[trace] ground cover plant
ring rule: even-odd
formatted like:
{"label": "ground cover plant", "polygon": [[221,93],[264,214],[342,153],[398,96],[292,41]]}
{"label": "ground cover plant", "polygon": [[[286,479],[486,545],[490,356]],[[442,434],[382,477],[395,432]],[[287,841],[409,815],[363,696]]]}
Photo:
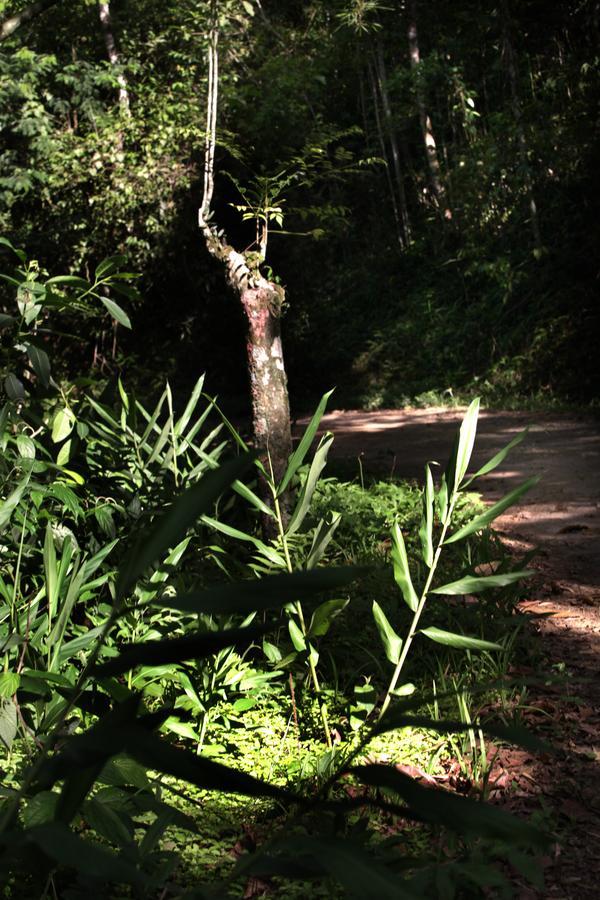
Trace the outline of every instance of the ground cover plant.
{"label": "ground cover plant", "polygon": [[[29,352],[22,390],[7,399],[2,412],[2,645],[0,737],[5,755],[0,828],[6,896],[178,896],[241,896],[256,882],[281,896],[450,896],[480,893],[490,886],[507,892],[506,862],[538,881],[535,857],[548,843],[545,831],[485,803],[485,735],[539,746],[496,702],[493,715],[478,716],[478,696],[488,705],[501,696],[514,631],[513,586],[530,572],[504,555],[487,531],[494,518],[532,485],[528,482],[491,509],[458,501],[476,477],[498,466],[519,437],[472,476],[467,476],[479,405],[470,406],[437,488],[427,466],[425,488],[391,486],[390,522],[351,522],[342,541],[343,516],[326,498],[351,498],[356,487],[330,481],[318,486],[332,438],[326,434],[312,450],[326,395],[277,481],[198,384],[178,413],[168,386],[150,408],[119,383],[101,395],[89,385],[68,395]],[[458,749],[474,788],[470,798],[420,783],[410,766],[434,771],[441,758]],[[451,599],[490,590],[493,601],[463,608]],[[20,329],[30,325],[20,283],[16,285]],[[409,652],[415,639],[425,644],[418,657]],[[83,296],[89,283],[69,282]],[[382,503],[380,488],[369,502]]]}

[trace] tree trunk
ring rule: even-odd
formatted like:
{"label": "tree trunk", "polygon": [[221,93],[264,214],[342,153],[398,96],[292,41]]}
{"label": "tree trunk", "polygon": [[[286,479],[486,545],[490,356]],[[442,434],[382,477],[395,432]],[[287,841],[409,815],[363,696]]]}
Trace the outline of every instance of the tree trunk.
{"label": "tree trunk", "polygon": [[420,69],[421,63],[417,29],[416,0],[410,0],[409,7],[410,18],[408,28],[408,37],[410,64],[415,75],[417,103],[422,136],[429,173],[429,179],[432,195],[437,205],[443,210],[444,218],[451,219],[452,214],[445,200],[445,192],[441,177],[441,171],[433,129],[432,122],[426,108],[425,95]]}
{"label": "tree trunk", "polygon": [[[104,37],[107,54],[109,61],[113,67],[118,68],[119,64],[119,55],[115,41],[110,10],[110,6],[108,2],[99,2],[98,6],[99,10],[99,17]],[[119,86],[119,90],[118,94],[120,111],[127,117],[130,117],[130,107],[128,87],[125,76],[122,72],[118,72],[117,77],[117,82]]]}
{"label": "tree trunk", "polygon": [[0,41],[7,39],[16,30],[22,25],[33,19],[46,10],[57,4],[61,0],[38,0],[12,16],[4,20],[0,25]]}
{"label": "tree trunk", "polygon": [[533,180],[528,155],[528,149],[519,90],[517,62],[511,35],[511,27],[510,12],[507,0],[501,0],[502,22],[502,54],[509,82],[513,114],[515,121],[519,152],[520,165],[524,174],[524,179],[528,200],[531,230],[536,254],[541,254],[543,248],[536,200],[533,188]]}
{"label": "tree trunk", "polygon": [[379,107],[379,100],[377,92],[377,82],[373,67],[369,61],[368,66],[368,71],[373,100],[373,108],[378,139],[382,158],[384,162],[390,200],[396,225],[396,229],[398,241],[401,247],[405,246],[405,238],[397,201],[385,144],[385,139],[381,121],[381,117]]}
{"label": "tree trunk", "polygon": [[377,41],[375,57],[375,67],[390,146],[397,187],[402,228],[403,242],[404,246],[409,246],[411,233],[404,183],[404,178],[400,161],[400,155],[395,127],[394,127],[392,111],[387,88],[387,81],[384,58],[381,44]]}

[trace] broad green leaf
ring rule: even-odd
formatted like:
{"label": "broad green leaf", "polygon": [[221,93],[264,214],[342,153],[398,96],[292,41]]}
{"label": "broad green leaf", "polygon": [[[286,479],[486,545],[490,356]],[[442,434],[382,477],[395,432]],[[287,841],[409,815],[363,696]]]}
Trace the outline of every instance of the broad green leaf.
{"label": "broad green leaf", "polygon": [[461,595],[477,593],[488,589],[502,587],[512,584],[523,578],[531,577],[537,573],[533,570],[521,570],[506,573],[502,573],[485,576],[466,576],[461,579],[434,589],[430,593],[446,595]]}
{"label": "broad green leaf", "polygon": [[0,329],[11,325],[16,321],[15,317],[7,314],[1,313],[0,316]]}
{"label": "broad green leaf", "polygon": [[59,795],[51,791],[40,791],[28,800],[23,810],[23,824],[28,829],[45,823],[53,820]]}
{"label": "broad green leaf", "polygon": [[396,666],[400,658],[403,643],[401,638],[397,635],[379,604],[374,600],[372,607],[374,620],[383,644],[387,659]]}
{"label": "broad green leaf", "polygon": [[21,263],[25,263],[27,258],[26,253],[22,250],[15,247],[8,239],[4,237],[0,237],[0,245],[5,246],[14,252],[17,256]]}
{"label": "broad green leaf", "polygon": [[470,522],[451,535],[444,543],[447,544],[457,541],[473,533],[484,529],[496,518],[512,505],[525,493],[537,484],[540,479],[540,476],[530,478],[499,501],[487,509],[484,513],[477,516]]}
{"label": "broad green leaf", "polygon": [[164,515],[159,518],[149,531],[140,537],[136,546],[121,566],[117,582],[117,596],[122,597],[145,571],[162,556],[164,552],[178,543],[185,535],[188,528],[207,511],[236,478],[252,464],[253,457],[250,453],[223,464],[218,469],[207,474],[198,482],[178,497]]}
{"label": "broad green leaf", "polygon": [[69,407],[65,407],[58,410],[53,419],[52,432],[52,439],[54,443],[60,443],[70,435],[75,423],[75,417],[72,411]]}
{"label": "broad green leaf", "polygon": [[6,750],[10,752],[17,733],[17,713],[15,703],[10,699],[0,699],[0,745],[4,746]]}
{"label": "broad green leaf", "polygon": [[329,449],[333,440],[333,435],[328,433],[321,440],[310,467],[309,471],[301,489],[297,504],[287,526],[286,533],[290,535],[296,532],[300,527],[310,507],[311,501],[321,473],[326,464]]}
{"label": "broad green leaf", "polygon": [[21,380],[13,373],[9,373],[4,380],[4,389],[7,396],[12,401],[16,402],[24,399],[26,394],[24,386]]}
{"label": "broad green leaf", "polygon": [[100,262],[95,271],[95,280],[98,281],[112,274],[121,266],[126,262],[126,257],[122,255],[118,254],[107,258]]}
{"label": "broad green leaf", "polygon": [[394,575],[395,580],[402,593],[404,600],[412,611],[416,611],[419,601],[412,583],[404,541],[401,530],[397,521],[392,528],[391,534],[392,542],[391,558],[393,563]]}
{"label": "broad green leaf", "polygon": [[36,455],[36,446],[33,440],[27,435],[22,433],[17,435],[16,440],[17,448],[21,457],[29,459],[34,459]]}
{"label": "broad green leaf", "polygon": [[51,368],[49,358],[45,351],[34,345],[28,343],[27,351],[33,370],[40,380],[43,386],[47,388],[50,383]]}
{"label": "broad green leaf", "polygon": [[291,640],[294,647],[297,652],[301,652],[306,651],[307,647],[305,639],[303,634],[296,622],[291,617],[288,621],[288,628]]}
{"label": "broad green leaf", "polygon": [[311,597],[321,592],[346,586],[368,571],[365,567],[342,566],[266,576],[261,578],[216,586],[204,591],[173,596],[164,596],[154,601],[155,605],[179,610],[183,612],[219,614],[246,613],[280,607],[287,603]]}
{"label": "broad green leaf", "polygon": [[82,804],[82,815],[87,824],[101,837],[108,842],[124,847],[131,843],[134,836],[132,823],[127,827],[123,817],[108,804],[95,797],[91,797]]}
{"label": "broad green leaf", "polygon": [[256,639],[266,633],[273,626],[257,626],[253,627],[236,628],[207,633],[195,632],[179,638],[134,643],[126,645],[118,656],[98,665],[95,671],[99,677],[122,674],[139,665],[148,665],[153,666],[202,659],[212,655],[225,648],[232,647],[246,648]]}
{"label": "broad green leaf", "polygon": [[0,674],[0,698],[5,699],[11,698],[17,691],[19,687],[21,679],[19,674],[14,672],[6,671],[1,673]]}
{"label": "broad green leaf", "polygon": [[423,511],[419,533],[422,548],[423,560],[429,569],[433,563],[433,535],[434,501],[435,495],[432,475],[430,465],[426,465],[425,485],[423,493]]}
{"label": "broad green leaf", "polygon": [[321,560],[342,518],[341,513],[331,512],[329,519],[325,518],[321,520],[315,532],[310,550],[306,562],[306,569],[311,569],[317,566]]}
{"label": "broad green leaf", "polygon": [[496,643],[470,637],[460,634],[450,632],[434,627],[429,627],[420,631],[420,633],[437,643],[456,648],[474,650],[503,650],[502,646]]}
{"label": "broad green leaf", "polygon": [[120,324],[129,329],[131,329],[131,322],[128,316],[122,308],[114,301],[108,298],[101,297],[101,301],[112,317]]}
{"label": "broad green leaf", "polygon": [[64,467],[69,461],[71,454],[72,441],[69,439],[62,444],[57,455],[56,461],[56,465],[60,468]]}
{"label": "broad green leaf", "polygon": [[518,434],[515,438],[510,441],[508,445],[501,450],[477,471],[477,472],[464,482],[463,487],[466,488],[477,478],[489,473],[502,463],[510,451],[524,439],[529,430],[529,426]]}
{"label": "broad green leaf", "polygon": [[277,489],[277,495],[280,496],[284,493],[294,475],[303,463],[305,457],[311,445],[326,407],[329,398],[333,392],[333,389],[323,395],[314,414],[301,439],[296,449],[292,454],[290,458],[283,478]]}
{"label": "broad green leaf", "polygon": [[443,826],[454,832],[464,833],[507,841],[511,844],[522,843],[542,848],[549,844],[549,836],[520,819],[498,808],[482,802],[460,797],[450,791],[423,786],[394,767],[381,765],[370,765],[352,768],[352,772],[361,783],[394,791],[407,803],[411,810],[430,823]]}
{"label": "broad green leaf", "polygon": [[479,398],[475,398],[471,403],[460,427],[455,469],[454,491],[458,489],[466,473],[471,457],[476,434],[480,403]]}
{"label": "broad green leaf", "polygon": [[308,631],[308,637],[323,637],[328,631],[334,619],[348,606],[349,598],[341,598],[328,600],[318,606],[313,613]]}

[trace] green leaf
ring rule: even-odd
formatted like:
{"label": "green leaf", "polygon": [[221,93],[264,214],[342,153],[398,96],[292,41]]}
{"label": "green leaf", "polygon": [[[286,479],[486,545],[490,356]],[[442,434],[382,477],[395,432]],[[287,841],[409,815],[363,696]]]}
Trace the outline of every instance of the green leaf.
{"label": "green leaf", "polygon": [[432,567],[434,554],[433,547],[433,535],[434,501],[435,495],[432,475],[430,465],[426,464],[426,470],[425,487],[423,493],[423,513],[419,533],[422,549],[423,560],[428,568]]}
{"label": "green leaf", "polygon": [[0,530],[9,522],[13,512],[21,500],[27,488],[32,472],[32,463],[28,460],[23,460],[23,467],[25,475],[6,499],[0,503]]}
{"label": "green leaf", "polygon": [[397,521],[392,528],[391,534],[392,542],[391,558],[393,563],[394,575],[395,580],[402,593],[404,600],[413,612],[417,609],[419,601],[412,583],[404,541],[401,530]]}
{"label": "green leaf", "polygon": [[403,643],[401,638],[397,635],[383,611],[377,602],[373,601],[372,609],[374,620],[383,644],[386,657],[392,664],[396,665],[399,661]]}
{"label": "green leaf", "polygon": [[17,713],[15,703],[9,699],[0,699],[0,743],[10,752],[17,733]]}
{"label": "green leaf", "polygon": [[515,438],[510,441],[508,445],[501,450],[493,457],[463,484],[464,488],[468,487],[475,479],[491,472],[501,464],[509,453],[511,449],[520,444],[527,434],[529,430],[529,426],[518,434]]}
{"label": "green leaf", "polygon": [[305,639],[303,634],[296,622],[291,617],[288,621],[288,628],[291,640],[294,647],[297,652],[301,652],[306,651],[307,647]]}
{"label": "green leaf", "polygon": [[96,666],[95,673],[101,677],[122,674],[139,665],[148,665],[153,666],[206,658],[225,648],[232,647],[248,647],[256,637],[261,637],[273,626],[255,626],[229,629],[218,632],[195,632],[179,638],[133,643],[126,646],[118,656]]}
{"label": "green leaf", "polygon": [[503,650],[502,646],[496,643],[474,638],[468,637],[464,635],[445,631],[436,627],[431,627],[421,630],[421,633],[433,641],[448,646],[456,648],[474,650]]}
{"label": "green leaf", "polygon": [[50,858],[63,866],[76,869],[88,878],[94,878],[104,881],[143,885],[147,883],[147,877],[128,862],[96,844],[82,839],[60,822],[53,822],[35,827],[24,832],[23,839],[36,845]]}
{"label": "green leaf", "polygon": [[8,671],[0,673],[0,698],[5,699],[11,698],[17,691],[19,687],[21,679],[19,674]]}
{"label": "green leaf", "polygon": [[0,316],[0,328],[8,327],[16,322],[15,317],[7,314],[1,313]]}
{"label": "green leaf", "polygon": [[333,389],[323,395],[314,414],[301,439],[296,449],[292,454],[287,465],[286,471],[280,484],[277,489],[277,496],[281,496],[285,491],[295,474],[302,464],[307,453],[311,445],[326,407],[329,398],[333,392]]}
{"label": "green leaf", "polygon": [[36,446],[33,440],[27,435],[22,433],[17,435],[16,440],[17,448],[21,457],[28,459],[34,459],[36,455]]}
{"label": "green leaf", "polygon": [[114,301],[108,298],[100,297],[101,301],[110,314],[118,323],[131,330],[131,322],[128,316],[122,308]]}
{"label": "green leaf", "polygon": [[54,443],[59,443],[69,436],[75,424],[75,417],[72,411],[69,407],[65,407],[58,410],[53,419],[52,432],[52,439]]}
{"label": "green leaf", "polygon": [[341,514],[336,512],[330,512],[329,519],[323,518],[315,531],[311,547],[306,562],[306,568],[309,569],[316,567],[323,557],[326,550],[342,518]]}
{"label": "green leaf", "polygon": [[187,530],[204,512],[209,510],[217,499],[238,476],[248,469],[254,458],[251,453],[223,464],[217,469],[203,476],[201,480],[178,497],[164,515],[160,517],[153,527],[139,538],[137,545],[120,568],[117,584],[117,596],[122,597],[145,571],[162,556],[164,552],[175,545],[184,537]]}
{"label": "green leaf", "polygon": [[5,246],[14,252],[17,256],[21,263],[25,263],[27,258],[25,253],[23,250],[15,248],[13,244],[5,237],[0,237],[0,245]]}
{"label": "green leaf", "polygon": [[476,398],[471,403],[460,427],[455,469],[454,490],[458,489],[466,473],[471,457],[476,434],[480,403],[480,399]]}
{"label": "green leaf", "polygon": [[59,795],[51,791],[40,791],[28,800],[23,812],[23,824],[29,829],[53,820]]}
{"label": "green leaf", "polygon": [[499,501],[490,507],[482,514],[476,517],[470,522],[451,535],[444,543],[449,544],[459,540],[473,533],[484,529],[496,518],[512,505],[525,493],[537,484],[540,480],[540,476],[530,478]]}
{"label": "green leaf", "polygon": [[522,570],[505,573],[494,574],[489,576],[467,576],[454,582],[439,587],[431,591],[430,593],[446,595],[461,595],[477,593],[488,589],[502,587],[512,584],[523,578],[531,577],[537,573],[533,570]]}
{"label": "green leaf", "polygon": [[19,378],[13,373],[9,373],[4,380],[4,389],[7,396],[12,401],[16,402],[24,399],[26,394],[23,384]]}
{"label": "green leaf", "polygon": [[47,285],[60,284],[68,285],[84,291],[88,290],[91,286],[89,282],[83,278],[71,275],[61,275],[49,278],[46,283]]}
{"label": "green leaf", "polygon": [[[401,728],[425,729],[435,731],[442,734],[467,732],[473,729],[480,729],[490,736],[512,744],[520,745],[534,752],[549,752],[553,749],[547,742],[535,736],[525,728],[520,726],[506,726],[502,723],[490,722],[483,722],[478,719],[468,722],[457,720],[442,720],[425,716],[411,715],[401,710],[390,710],[376,726],[374,734],[380,734]],[[397,691],[393,694],[400,696]]]}
{"label": "green leaf", "polygon": [[34,345],[28,343],[27,351],[32,367],[35,373],[44,387],[48,389],[50,382],[51,370],[49,358],[45,351]]}
{"label": "green leaf", "polygon": [[229,614],[236,613],[247,613],[280,607],[287,603],[311,597],[321,592],[346,586],[368,571],[365,567],[340,566],[272,575],[257,579],[222,585],[200,592],[172,596],[164,596],[152,602],[157,605],[191,613]]}
{"label": "green leaf", "polygon": [[308,637],[323,637],[328,631],[334,619],[349,605],[349,598],[341,598],[326,601],[317,607],[312,616],[308,631]]}
{"label": "green leaf", "polygon": [[267,545],[255,536],[242,531],[206,515],[202,515],[201,518],[202,523],[213,529],[230,537],[247,542],[251,543],[268,559],[278,566],[285,566],[285,559],[272,547]]}
{"label": "green leaf", "polygon": [[291,535],[299,529],[310,507],[310,504],[321,473],[326,464],[329,449],[333,440],[333,435],[328,433],[321,440],[312,462],[307,476],[302,486],[296,507],[291,517],[286,530],[287,535]]}
{"label": "green leaf", "polygon": [[506,841],[511,844],[520,843],[542,848],[549,844],[549,836],[520,819],[486,803],[461,797],[449,791],[423,786],[394,767],[379,765],[369,765],[350,769],[361,783],[394,791],[406,802],[412,811],[431,824],[443,826],[454,832],[464,833]]}
{"label": "green leaf", "polygon": [[126,257],[123,255],[117,254],[119,255],[114,255],[103,260],[98,266],[95,271],[95,278],[96,282],[112,274],[121,266],[126,262]]}

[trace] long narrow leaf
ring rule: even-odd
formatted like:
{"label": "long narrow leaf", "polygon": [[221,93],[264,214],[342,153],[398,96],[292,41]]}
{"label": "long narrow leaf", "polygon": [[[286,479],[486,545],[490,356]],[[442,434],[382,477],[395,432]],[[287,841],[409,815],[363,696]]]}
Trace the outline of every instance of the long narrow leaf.
{"label": "long narrow leaf", "polygon": [[402,648],[402,640],[397,634],[389,622],[385,614],[377,602],[373,600],[372,610],[375,623],[382,641],[387,659],[394,665],[398,664]]}
{"label": "long narrow leaf", "polygon": [[287,534],[290,535],[296,532],[300,528],[309,509],[312,498],[321,473],[326,464],[329,449],[333,440],[333,435],[328,433],[321,440],[312,462],[307,476],[300,493],[296,507],[291,517],[287,527]]}
{"label": "long narrow leaf", "polygon": [[533,570],[522,570],[505,573],[501,573],[488,576],[467,576],[454,582],[436,588],[430,593],[445,595],[461,595],[477,593],[488,589],[508,586],[523,578],[531,577],[537,573]]}
{"label": "long narrow leaf", "polygon": [[148,532],[140,538],[137,544],[120,569],[117,584],[117,596],[122,597],[151,564],[157,560],[168,549],[176,544],[184,537],[187,530],[201,515],[209,510],[218,498],[234,480],[252,464],[253,456],[249,454],[225,463],[218,469],[205,475],[202,480],[177,498],[170,508]]}
{"label": "long narrow leaf", "polygon": [[423,560],[428,568],[432,567],[434,554],[433,547],[433,530],[434,508],[434,485],[430,465],[427,463],[426,468],[425,487],[423,493],[423,511],[419,533],[422,548]]}
{"label": "long narrow leaf", "polygon": [[496,518],[502,514],[505,510],[511,506],[525,493],[537,484],[540,480],[540,476],[536,476],[530,478],[499,501],[490,507],[482,514],[476,517],[470,522],[451,535],[444,543],[449,544],[459,540],[473,533],[484,529]]}
{"label": "long narrow leaf", "polygon": [[333,389],[323,395],[314,414],[301,439],[296,449],[292,454],[290,458],[283,478],[277,489],[277,495],[280,496],[284,493],[290,482],[303,462],[306,455],[311,445],[326,407],[329,398],[333,392]]}
{"label": "long narrow leaf", "polygon": [[420,634],[423,634],[434,642],[455,648],[474,650],[503,650],[502,646],[496,643],[473,638],[467,636],[446,631],[433,626],[421,630]]}
{"label": "long narrow leaf", "polygon": [[479,398],[475,398],[470,405],[460,427],[455,470],[454,490],[458,489],[468,468],[474,444],[476,434],[480,403]]}
{"label": "long narrow leaf", "polygon": [[392,540],[392,547],[391,556],[393,564],[394,574],[394,578],[402,593],[404,600],[412,611],[416,611],[418,604],[418,598],[412,583],[404,541],[401,530],[398,523],[394,523],[391,534]]}
{"label": "long narrow leaf", "polygon": [[523,441],[529,430],[529,425],[513,439],[501,450],[486,463],[473,475],[463,482],[463,487],[466,488],[477,478],[487,474],[497,468],[504,460],[512,449]]}

